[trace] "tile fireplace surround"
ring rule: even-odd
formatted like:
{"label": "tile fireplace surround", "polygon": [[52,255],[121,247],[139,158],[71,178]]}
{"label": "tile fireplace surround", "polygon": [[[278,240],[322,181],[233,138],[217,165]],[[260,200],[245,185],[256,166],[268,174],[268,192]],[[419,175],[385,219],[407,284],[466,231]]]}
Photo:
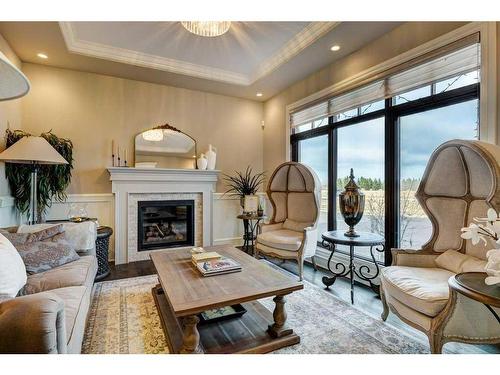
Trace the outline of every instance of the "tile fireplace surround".
{"label": "tile fireplace surround", "polygon": [[122,264],[134,261],[148,259],[151,251],[137,251],[137,213],[139,201],[168,200],[194,200],[195,204],[194,215],[194,238],[196,246],[208,246],[213,244],[213,195],[218,177],[219,171],[180,169],[145,169],[121,167],[108,168],[112,185],[112,191],[115,197],[115,264]]}

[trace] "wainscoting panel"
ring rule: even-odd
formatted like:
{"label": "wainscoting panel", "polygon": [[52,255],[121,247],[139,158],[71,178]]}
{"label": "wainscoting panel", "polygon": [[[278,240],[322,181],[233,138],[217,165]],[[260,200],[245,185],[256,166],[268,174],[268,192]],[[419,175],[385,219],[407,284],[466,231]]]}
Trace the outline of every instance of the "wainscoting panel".
{"label": "wainscoting panel", "polygon": [[17,212],[14,205],[14,201],[13,197],[9,196],[0,196],[0,228],[18,225],[20,221],[20,216]]}
{"label": "wainscoting panel", "polygon": [[[243,222],[235,217],[241,213],[241,209],[239,199],[223,195],[222,193],[213,193],[214,221],[213,225],[214,231],[214,245],[227,244],[238,246],[242,244],[243,228]],[[111,192],[107,194],[69,194],[66,202],[54,202],[47,214],[47,220],[56,220],[67,219],[69,210],[71,204],[75,204],[84,205],[90,217],[97,217],[100,225],[108,226],[114,229],[114,196]],[[114,236],[112,236],[110,243],[110,260],[114,260]],[[264,208],[266,213],[271,205],[265,200]],[[19,222],[14,220],[9,223],[1,226],[15,225]],[[0,205],[0,211],[3,215],[3,211],[9,207],[2,208]],[[262,192],[260,196],[266,196]]]}

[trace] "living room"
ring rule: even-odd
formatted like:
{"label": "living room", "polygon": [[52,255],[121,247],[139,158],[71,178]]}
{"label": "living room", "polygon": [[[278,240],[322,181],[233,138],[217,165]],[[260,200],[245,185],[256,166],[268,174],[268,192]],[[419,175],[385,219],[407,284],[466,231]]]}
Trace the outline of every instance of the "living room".
{"label": "living room", "polygon": [[[377,354],[394,361],[398,354],[461,354],[456,365],[468,354],[480,355],[485,370],[500,349],[500,141],[499,123],[500,25],[495,14],[472,15],[440,13],[427,21],[424,13],[413,16],[396,5],[394,14],[372,16],[373,4],[362,2],[365,14],[353,19],[347,3],[330,19],[322,14],[298,8],[285,17],[271,6],[265,16],[242,9],[223,16],[206,4],[197,4],[204,13],[190,12],[189,4],[176,6],[170,15],[134,15],[134,7],[124,4],[123,14],[92,15],[93,3],[55,12],[35,6],[28,17],[15,7],[0,18],[0,133],[5,142],[0,147],[0,354],[95,354],[164,354],[185,362],[181,354],[275,354],[280,366],[290,354]],[[428,359],[450,362],[447,355],[433,355]]]}

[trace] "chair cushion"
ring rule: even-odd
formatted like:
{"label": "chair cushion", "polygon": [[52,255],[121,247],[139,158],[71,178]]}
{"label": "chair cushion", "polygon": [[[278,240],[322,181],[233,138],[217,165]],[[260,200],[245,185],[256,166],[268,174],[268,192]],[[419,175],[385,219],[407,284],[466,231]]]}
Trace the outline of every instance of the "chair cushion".
{"label": "chair cushion", "polygon": [[426,315],[432,317],[436,316],[445,306],[448,300],[449,294],[448,279],[455,273],[439,268],[423,268],[400,266],[391,266],[383,269],[381,273],[381,282],[384,293],[388,294],[402,303],[413,309]]}
{"label": "chair cushion", "polygon": [[31,294],[54,289],[72,286],[85,286],[90,287],[93,283],[97,269],[97,261],[95,257],[91,256],[84,256],[75,261],[47,271],[31,275],[29,275],[24,290],[24,294]]}
{"label": "chair cushion", "polygon": [[298,251],[302,243],[303,237],[303,233],[286,229],[281,229],[279,230],[266,232],[262,233],[257,236],[257,242],[261,243],[266,246],[279,249],[291,251]]}

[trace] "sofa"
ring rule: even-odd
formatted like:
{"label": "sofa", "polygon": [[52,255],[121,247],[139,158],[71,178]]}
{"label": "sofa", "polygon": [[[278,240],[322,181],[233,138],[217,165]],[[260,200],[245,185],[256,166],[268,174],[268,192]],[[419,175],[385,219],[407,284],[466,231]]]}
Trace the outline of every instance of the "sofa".
{"label": "sofa", "polygon": [[[94,248],[78,250],[79,259],[55,268],[28,276],[24,290],[26,294],[0,302],[0,353],[80,353],[91,299],[92,289],[98,266]],[[10,228],[11,232],[17,228]]]}

